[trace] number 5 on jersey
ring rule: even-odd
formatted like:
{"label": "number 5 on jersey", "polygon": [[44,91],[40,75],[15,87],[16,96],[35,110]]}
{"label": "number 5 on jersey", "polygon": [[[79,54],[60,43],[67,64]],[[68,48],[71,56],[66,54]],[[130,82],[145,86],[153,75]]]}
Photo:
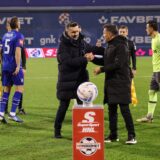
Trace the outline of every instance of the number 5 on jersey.
{"label": "number 5 on jersey", "polygon": [[10,39],[6,39],[5,44],[5,49],[4,54],[9,54],[10,50],[10,46],[9,45]]}

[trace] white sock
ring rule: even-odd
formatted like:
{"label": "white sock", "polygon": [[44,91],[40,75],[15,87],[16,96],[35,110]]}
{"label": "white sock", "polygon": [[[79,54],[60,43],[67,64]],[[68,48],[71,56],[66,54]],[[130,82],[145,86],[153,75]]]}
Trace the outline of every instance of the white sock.
{"label": "white sock", "polygon": [[17,114],[14,112],[10,112],[11,117],[12,116],[15,116]]}
{"label": "white sock", "polygon": [[3,116],[4,116],[4,112],[0,112],[0,115]]}

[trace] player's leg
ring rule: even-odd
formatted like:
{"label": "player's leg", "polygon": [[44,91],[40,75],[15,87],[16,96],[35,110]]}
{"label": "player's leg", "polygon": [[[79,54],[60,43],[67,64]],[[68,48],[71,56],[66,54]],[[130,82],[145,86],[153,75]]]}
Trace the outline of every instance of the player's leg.
{"label": "player's leg", "polygon": [[159,71],[158,73],[153,73],[152,79],[150,85],[150,89],[148,93],[149,95],[148,110],[148,112],[146,116],[140,119],[137,119],[137,122],[152,122],[154,113],[157,103],[157,96],[159,89],[160,75]]}
{"label": "player's leg", "polygon": [[157,103],[157,96],[158,92],[154,90],[149,90],[149,96],[148,109],[147,117],[151,117],[152,120],[154,114]]}
{"label": "player's leg", "polygon": [[3,72],[2,74],[3,74],[2,80],[3,90],[2,98],[0,100],[0,121],[4,123],[7,123],[7,121],[6,121],[4,116],[6,107],[7,106],[10,92],[12,83],[11,79],[11,75],[7,72]]}
{"label": "player's leg", "polygon": [[22,94],[18,108],[20,111],[22,108],[22,104],[23,98],[23,94]]}
{"label": "player's leg", "polygon": [[[10,113],[8,111],[8,101],[7,101],[5,110],[5,114],[6,114]],[[10,87],[8,89],[10,90],[6,92],[10,93],[12,86],[8,86]],[[3,93],[4,91],[6,89],[3,89]]]}
{"label": "player's leg", "polygon": [[[3,91],[2,83],[0,79],[0,103],[1,103]],[[0,78],[1,80],[1,75]]]}
{"label": "player's leg", "polygon": [[128,138],[126,142],[126,144],[136,144],[137,142],[135,138],[135,133],[133,121],[131,113],[129,108],[129,104],[120,104],[120,108],[123,118],[125,122],[126,127],[128,132]]}
{"label": "player's leg", "polygon": [[23,85],[24,81],[24,78],[22,70],[20,69],[19,73],[17,75],[13,75],[12,77],[14,86],[15,86],[15,92],[12,99],[12,105],[11,110],[9,115],[9,119],[10,119],[17,122],[22,123],[23,121],[17,116],[16,115],[16,110],[20,102],[21,97],[24,89]]}
{"label": "player's leg", "polygon": [[[23,115],[27,114],[26,113],[23,107],[23,94],[22,94],[19,106],[18,107],[19,112],[18,113]],[[23,74],[25,77],[25,69],[23,69]]]}
{"label": "player's leg", "polygon": [[54,137],[57,138],[62,138],[61,133],[62,124],[64,120],[66,113],[67,110],[69,106],[70,102],[70,100],[60,100],[59,108],[58,108],[55,121],[54,126],[55,131],[54,132]]}
{"label": "player's leg", "polygon": [[148,112],[147,116],[153,118],[154,114],[158,99],[157,94],[158,96],[158,92],[160,89],[160,72],[156,72],[155,75],[155,81],[154,83],[156,84],[152,84],[150,88],[149,95],[148,111]]}
{"label": "player's leg", "polygon": [[148,111],[147,115],[141,118],[136,120],[138,122],[145,122],[143,123],[147,122],[151,123],[153,121],[153,117],[154,113],[157,103],[157,94],[158,92],[154,90],[150,90],[148,91],[149,97],[148,107]]}
{"label": "player's leg", "polygon": [[19,111],[17,112],[20,114],[25,115],[26,113],[22,105],[23,103],[23,94],[22,94],[18,108]]}
{"label": "player's leg", "polygon": [[[1,79],[0,82],[0,99],[2,97],[3,89]],[[0,76],[0,78],[1,78],[1,77]]]}
{"label": "player's leg", "polygon": [[118,119],[117,108],[118,108],[117,104],[110,104],[108,105],[109,113],[109,125],[110,133],[108,137],[106,137],[104,141],[107,143],[109,143],[115,141],[119,141],[118,137],[117,128],[117,117]]}
{"label": "player's leg", "polygon": [[0,100],[0,121],[4,123],[8,123],[7,122],[4,116],[5,115],[5,111],[8,104],[8,101],[10,93],[11,86],[5,86],[3,87],[3,91],[2,98]]}
{"label": "player's leg", "polygon": [[8,104],[7,102],[5,110],[5,114],[6,114],[10,113],[8,111]]}

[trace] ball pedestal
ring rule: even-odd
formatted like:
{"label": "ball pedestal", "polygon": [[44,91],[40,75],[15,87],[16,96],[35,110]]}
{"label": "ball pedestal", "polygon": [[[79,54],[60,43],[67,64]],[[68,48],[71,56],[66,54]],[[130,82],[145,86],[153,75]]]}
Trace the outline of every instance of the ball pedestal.
{"label": "ball pedestal", "polygon": [[104,110],[102,105],[88,105],[82,104],[84,105],[75,105],[73,108],[73,160],[104,160]]}

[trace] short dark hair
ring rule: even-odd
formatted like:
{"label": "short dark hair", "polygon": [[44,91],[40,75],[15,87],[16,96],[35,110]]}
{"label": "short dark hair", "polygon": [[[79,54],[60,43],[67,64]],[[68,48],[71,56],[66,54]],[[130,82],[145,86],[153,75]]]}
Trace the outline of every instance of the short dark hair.
{"label": "short dark hair", "polygon": [[15,29],[18,28],[18,18],[16,17],[12,17],[10,21],[10,25],[11,29]]}
{"label": "short dark hair", "polygon": [[128,27],[126,25],[122,25],[118,28],[121,29],[127,29],[128,31]]}
{"label": "short dark hair", "polygon": [[106,30],[110,32],[114,35],[118,35],[118,29],[117,25],[111,24],[106,24],[102,27],[105,29],[108,29]]}
{"label": "short dark hair", "polygon": [[154,31],[158,31],[158,24],[156,20],[151,20],[146,23],[149,24],[150,27],[153,28]]}
{"label": "short dark hair", "polygon": [[80,25],[76,22],[69,22],[66,26],[67,29],[71,27],[75,27]]}

